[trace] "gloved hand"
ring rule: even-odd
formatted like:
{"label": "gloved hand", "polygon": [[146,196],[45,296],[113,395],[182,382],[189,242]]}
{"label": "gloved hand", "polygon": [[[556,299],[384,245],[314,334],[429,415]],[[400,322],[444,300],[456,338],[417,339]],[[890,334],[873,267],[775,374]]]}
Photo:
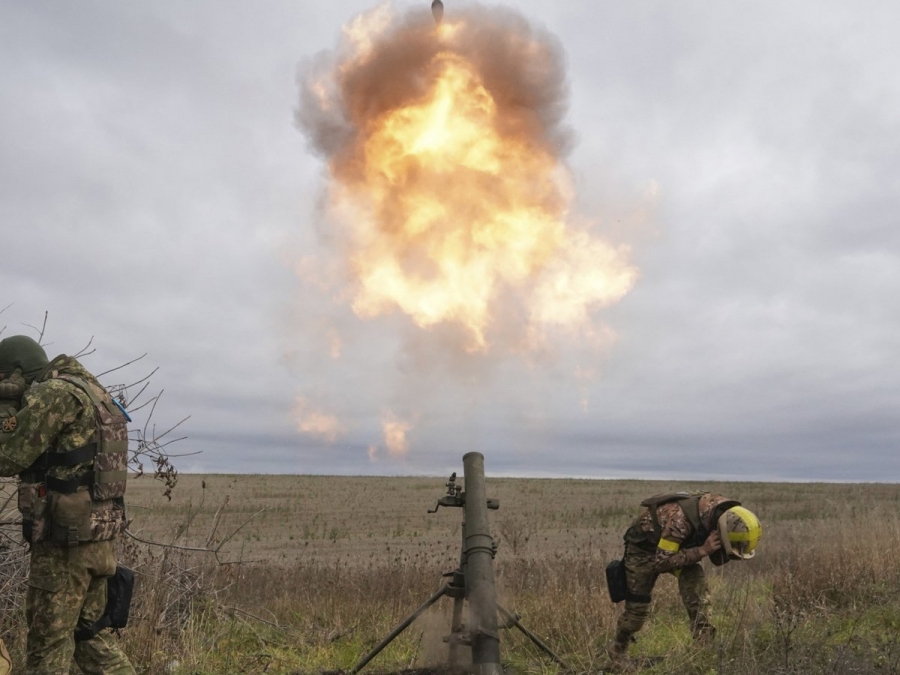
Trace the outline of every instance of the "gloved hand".
{"label": "gloved hand", "polygon": [[27,388],[27,384],[21,372],[17,369],[12,374],[4,376],[0,375],[0,417],[6,417],[11,415],[18,411],[21,406],[21,398]]}
{"label": "gloved hand", "polygon": [[700,551],[703,557],[707,557],[722,547],[721,540],[718,531],[713,531],[707,538],[703,545],[700,546]]}

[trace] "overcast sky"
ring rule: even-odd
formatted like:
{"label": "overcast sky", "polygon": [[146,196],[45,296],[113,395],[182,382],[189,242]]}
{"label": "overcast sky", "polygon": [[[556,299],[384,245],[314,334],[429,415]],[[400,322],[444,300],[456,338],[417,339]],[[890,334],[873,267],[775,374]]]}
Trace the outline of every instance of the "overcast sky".
{"label": "overcast sky", "polygon": [[[139,377],[158,365],[153,388],[166,390],[154,417],[161,427],[190,414],[180,452],[201,452],[179,462],[187,471],[439,475],[460,468],[462,453],[482,450],[489,474],[805,480],[900,480],[900,301],[900,46],[900,7],[891,2],[541,2],[526,0],[511,7],[558,39],[564,51],[569,94],[565,123],[575,134],[566,163],[575,179],[578,212],[595,222],[598,235],[629,247],[640,279],[619,304],[594,312],[594,326],[613,339],[561,343],[537,357],[442,354],[440,332],[418,329],[401,312],[373,319],[356,318],[348,303],[298,275],[304,259],[328,263],[338,251],[322,211],[325,167],[293,120],[300,100],[298,77],[316,55],[338,46],[342,26],[375,4],[353,0],[273,2],[32,2],[0,3],[0,302],[3,336],[32,331],[48,311],[47,352],[75,353],[92,338],[97,351],[83,360],[96,373],[147,352],[143,362],[104,378],[107,384]],[[405,434],[393,454],[386,419]],[[339,358],[328,352],[335,335],[344,345]],[[425,2],[395,6],[428,12]],[[322,424],[299,427],[312,414]],[[444,0],[448,19],[457,4]]]}

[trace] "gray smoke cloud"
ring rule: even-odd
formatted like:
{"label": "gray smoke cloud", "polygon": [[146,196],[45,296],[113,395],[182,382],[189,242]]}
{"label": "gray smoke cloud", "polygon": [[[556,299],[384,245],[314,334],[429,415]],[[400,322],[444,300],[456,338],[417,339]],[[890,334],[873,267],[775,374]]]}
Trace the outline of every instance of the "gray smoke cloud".
{"label": "gray smoke cloud", "polygon": [[[440,40],[430,14],[418,7],[390,17],[390,24],[380,31],[362,59],[346,41],[336,49],[319,54],[300,67],[300,104],[296,114],[297,125],[306,135],[313,150],[341,167],[355,160],[358,139],[371,123],[383,114],[421,99],[428,91],[436,74],[435,56],[442,53],[456,54],[471,64],[497,106],[500,130],[506,137],[522,137],[544,144],[560,157],[572,147],[572,131],[562,123],[567,108],[568,88],[563,50],[557,38],[510,8],[470,6],[455,11],[452,23],[461,27],[451,40]],[[322,100],[322,85],[334,87],[335,99]]]}

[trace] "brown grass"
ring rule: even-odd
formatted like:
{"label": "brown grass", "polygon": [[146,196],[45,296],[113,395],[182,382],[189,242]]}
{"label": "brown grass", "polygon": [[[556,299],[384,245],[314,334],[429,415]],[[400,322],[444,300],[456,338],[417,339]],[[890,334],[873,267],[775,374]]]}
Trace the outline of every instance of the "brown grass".
{"label": "brown grass", "polygon": [[[500,542],[496,568],[500,600],[579,672],[599,672],[606,663],[605,650],[619,609],[607,600],[603,570],[609,560],[621,554],[621,536],[643,497],[675,489],[709,489],[738,498],[761,517],[765,534],[756,560],[709,570],[719,640],[708,646],[692,646],[674,580],[662,577],[655,593],[654,614],[634,650],[636,655],[668,657],[646,670],[655,673],[900,673],[900,486],[736,483],[693,484],[640,481],[488,479],[488,495],[500,499],[501,510],[491,513],[493,532]],[[441,572],[452,570],[458,561],[460,509],[425,513],[444,492],[444,479],[184,475],[171,503],[159,498],[159,489],[147,480],[134,481],[128,488],[133,530],[143,537],[168,543],[214,546],[245,524],[222,548],[218,565],[211,555],[126,543],[122,555],[141,574],[132,626],[123,633],[123,645],[144,673],[287,673],[347,669],[441,584]],[[441,601],[368,667],[372,671],[402,670],[441,662],[447,649],[440,639],[449,629],[448,601]],[[506,670],[525,672],[550,672],[556,669],[516,632],[502,634]],[[21,659],[21,613],[13,608],[4,616],[4,637]],[[227,499],[213,537],[213,517]]]}

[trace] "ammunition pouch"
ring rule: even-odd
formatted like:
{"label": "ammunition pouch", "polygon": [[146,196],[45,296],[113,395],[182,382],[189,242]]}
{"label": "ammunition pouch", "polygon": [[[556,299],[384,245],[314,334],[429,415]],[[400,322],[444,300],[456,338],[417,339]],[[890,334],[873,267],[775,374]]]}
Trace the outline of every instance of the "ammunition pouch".
{"label": "ammunition pouch", "polygon": [[608,590],[610,598],[613,603],[618,603],[622,601],[630,601],[644,603],[650,603],[652,598],[648,595],[640,595],[629,592],[627,581],[627,571],[624,560],[614,560],[609,563],[606,568],[606,575]]}
{"label": "ammunition pouch", "polygon": [[93,501],[88,487],[82,487],[74,492],[67,494],[49,492],[49,541],[57,545],[71,547],[83,543],[112,540],[123,534],[127,525],[123,500],[119,499],[99,501]]}
{"label": "ammunition pouch", "polygon": [[127,526],[127,522],[123,498],[92,502],[91,521],[91,541],[105,541],[114,539],[124,534]]}
{"label": "ammunition pouch", "polygon": [[623,560],[613,560],[606,566],[606,578],[610,600],[614,603],[618,603],[626,599],[628,593],[626,569]]}
{"label": "ammunition pouch", "polygon": [[65,546],[76,546],[80,543],[92,541],[91,532],[91,524],[92,502],[90,492],[85,486],[71,493],[49,492],[49,514],[50,518],[49,539],[54,544]]}
{"label": "ammunition pouch", "polygon": [[107,580],[107,603],[103,616],[91,625],[75,630],[75,642],[93,639],[102,629],[111,628],[115,630],[126,627],[128,622],[133,592],[134,578],[134,572],[128,568],[118,565],[114,575]]}
{"label": "ammunition pouch", "polygon": [[31,544],[46,540],[56,545],[70,547],[83,543],[110,540],[124,534],[127,524],[123,499],[119,498],[97,501],[92,498],[91,489],[92,474],[88,473],[87,477],[65,481],[47,477],[47,483],[38,483],[21,480],[18,491],[18,508],[22,515],[22,529],[24,539]]}

